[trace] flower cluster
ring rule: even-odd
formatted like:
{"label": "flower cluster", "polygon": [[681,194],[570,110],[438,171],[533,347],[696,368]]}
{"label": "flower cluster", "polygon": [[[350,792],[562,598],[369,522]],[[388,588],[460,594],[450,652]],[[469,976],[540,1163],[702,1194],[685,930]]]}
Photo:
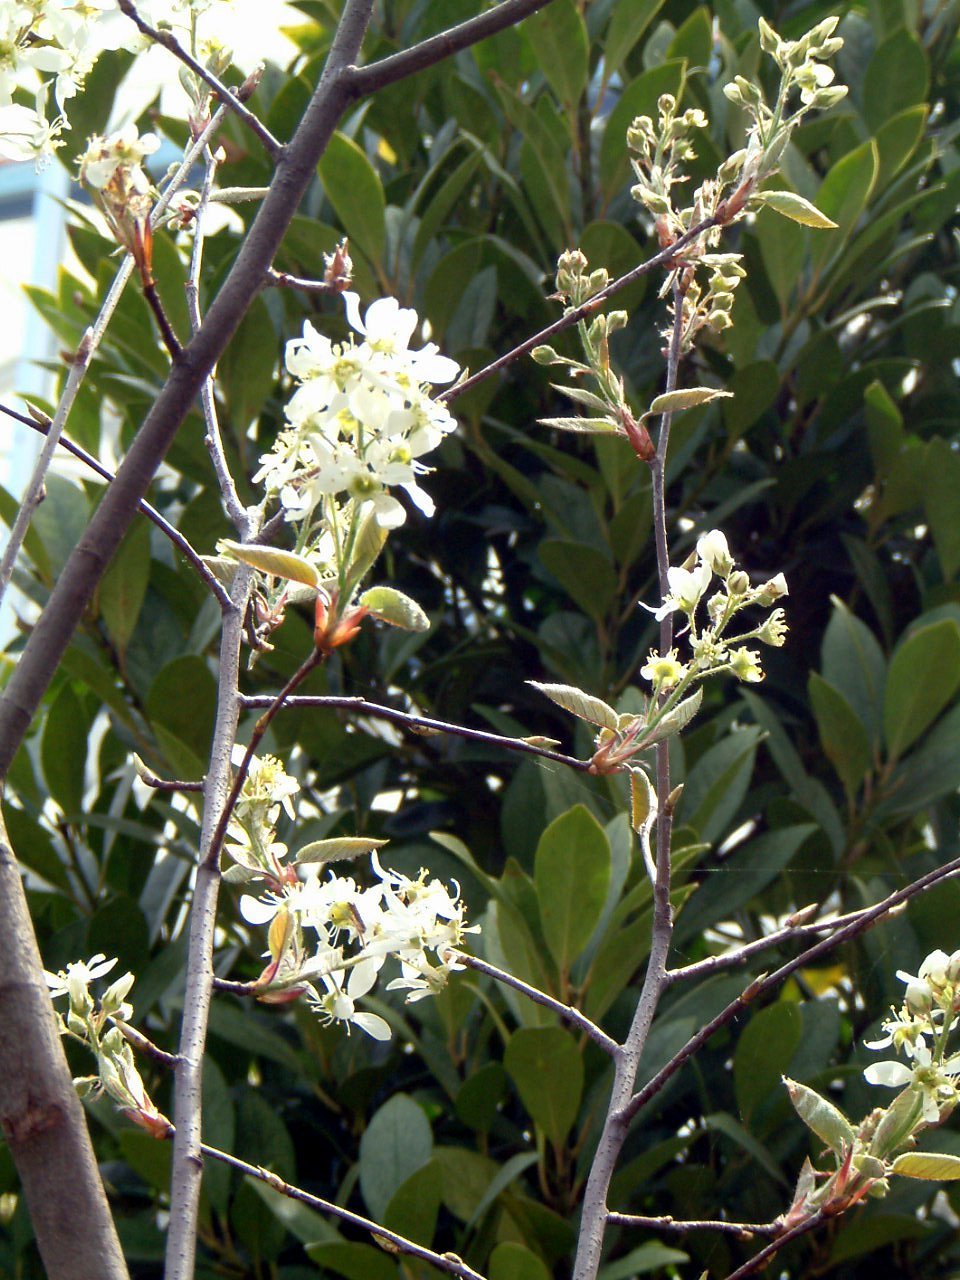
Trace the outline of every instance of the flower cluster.
{"label": "flower cluster", "polygon": [[[674,277],[679,279],[682,294],[681,351],[688,352],[702,328],[719,332],[729,327],[735,287],[744,274],[739,254],[715,252],[723,227],[765,204],[793,220],[820,226],[832,225],[811,204],[793,193],[762,191],[762,183],[777,170],[794,128],[809,110],[830,108],[842,99],[847,89],[832,85],[834,73],[822,60],[834,56],[844,42],[833,35],[838,19],[826,19],[795,42],[783,41],[762,17],[759,21],[760,44],[781,69],[780,83],[774,107],[767,106],[760,88],[740,75],[723,89],[726,97],[744,109],[749,118],[746,146],[735,153],[695,191],[689,205],[678,208],[672,189],[686,180],[685,167],[695,156],[691,133],[709,123],[701,109],[679,110],[672,94],[659,97],[656,123],[649,115],[635,118],[626,137],[637,179],[631,194],[650,216],[661,248],[667,248],[693,228],[706,223],[704,232],[678,254],[662,293],[670,291]],[[790,99],[798,89],[801,104],[790,110]],[[704,284],[696,276],[702,268],[709,276]],[[663,335],[669,340],[673,325]]]}
{"label": "flower cluster", "polygon": [[153,190],[151,182],[143,167],[145,158],[157,150],[160,144],[156,135],[150,133],[140,136],[135,124],[130,124],[106,138],[95,135],[89,139],[87,149],[78,159],[80,181],[89,189],[120,244],[133,253],[139,264],[142,258],[149,266],[150,215]]}
{"label": "flower cluster", "polygon": [[68,996],[68,1006],[65,1014],[57,1013],[61,1032],[86,1045],[97,1056],[98,1072],[97,1076],[79,1077],[74,1082],[82,1093],[106,1093],[130,1119],[157,1137],[166,1137],[172,1130],[171,1124],[150,1099],[135,1063],[128,1036],[134,1034],[126,1027],[134,1012],[126,998],[134,982],[133,974],[127,973],[115,980],[97,1000],[90,992],[90,985],[113,970],[117,961],[99,953],[86,962],[74,962],[55,974],[47,972],[45,976],[53,1000]]}
{"label": "flower cluster", "polygon": [[[419,349],[409,348],[418,315],[387,297],[374,302],[361,320],[358,295],[347,291],[344,296],[348,322],[363,340],[334,343],[305,321],[303,336],[287,344],[286,368],[299,385],[285,411],[289,425],[281,434],[255,477],[278,497],[289,521],[306,521],[325,500],[370,504],[381,527],[395,528],[405,521],[404,509],[389,490],[400,486],[424,514],[433,514],[433,502],[416,481],[428,469],[417,459],[434,449],[456,424],[447,409],[431,397],[430,384],[448,383],[458,375],[458,366],[430,343]],[[338,525],[335,515],[327,523]]]}
{"label": "flower cluster", "polygon": [[960,950],[949,955],[936,949],[923,960],[916,976],[899,970],[897,975],[906,985],[904,1002],[883,1025],[884,1035],[878,1040],[866,1043],[866,1047],[875,1050],[891,1047],[905,1056],[906,1062],[895,1059],[875,1063],[865,1069],[864,1076],[870,1084],[899,1088],[907,1087],[919,1095],[924,1123],[934,1125],[945,1119],[960,1100],[960,1054],[947,1055],[947,1042],[957,1023],[957,1015],[960,1010]]}
{"label": "flower cluster", "polygon": [[[694,554],[680,567],[670,567],[667,572],[669,591],[660,607],[650,609],[658,621],[675,611],[685,615],[691,659],[683,664],[674,648],[663,656],[653,649],[640,674],[653,685],[655,696],[665,690],[677,690],[676,697],[695,679],[728,670],[743,682],[760,682],[763,678],[759,652],[744,646],[750,640],[778,648],[784,644],[787,629],[783,608],[777,608],[759,625],[732,637],[725,633],[734,616],[750,606],[768,608],[789,591],[783,573],[754,587],[747,574],[735,567],[724,533],[715,529],[698,538]],[[705,600],[708,625],[701,627],[697,613],[716,575],[722,586]]]}
{"label": "flower cluster", "polygon": [[[228,881],[260,884],[261,895],[243,894],[239,911],[248,924],[268,927],[267,963],[253,986],[258,999],[268,1003],[286,1003],[304,996],[326,1024],[355,1025],[375,1039],[389,1039],[390,1027],[381,1016],[358,1009],[358,1001],[372,990],[386,961],[398,961],[401,974],[387,983],[386,990],[405,990],[408,1003],[442,990],[450,973],[460,967],[454,954],[465,933],[477,930],[466,926],[458,889],[453,893],[422,869],[415,880],[382,866],[376,853],[383,841],[361,838],[333,838],[309,843],[288,858],[288,848],[276,839],[276,824],[282,807],[290,812],[297,785],[275,759],[254,760],[232,819],[225,848],[236,864],[224,873]],[[352,877],[333,874],[327,863],[369,854],[374,882],[364,888]]]}

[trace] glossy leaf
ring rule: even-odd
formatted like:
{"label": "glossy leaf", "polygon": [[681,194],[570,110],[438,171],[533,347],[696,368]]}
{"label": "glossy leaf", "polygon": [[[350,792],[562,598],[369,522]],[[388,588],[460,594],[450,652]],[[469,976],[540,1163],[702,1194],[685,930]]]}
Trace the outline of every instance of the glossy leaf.
{"label": "glossy leaf", "polygon": [[842,693],[816,673],[812,673],[808,683],[808,691],[824,751],[837,771],[849,796],[855,795],[874,764],[869,737],[866,728]]}
{"label": "glossy leaf", "polygon": [[504,1052],[504,1066],[514,1082],[525,1108],[550,1141],[559,1146],[563,1143],[578,1114],[583,1086],[583,1062],[575,1041],[569,1033],[559,1027],[523,1028],[513,1033]]}
{"label": "glossy leaf", "polygon": [[331,138],[317,168],[326,193],[350,241],[375,264],[381,262],[386,241],[385,198],[380,178],[364,151],[351,139],[338,131]]}
{"label": "glossy leaf", "polygon": [[383,586],[370,588],[360,596],[358,603],[376,618],[392,626],[410,631],[421,632],[429,630],[430,620],[417,602],[394,588]]}
{"label": "glossy leaf", "polygon": [[589,940],[603,909],[611,873],[611,854],[609,842],[602,828],[585,806],[578,805],[551,822],[539,840],[535,857],[534,877],[541,922],[547,945],[562,974],[566,974]]}
{"label": "glossy leaf", "polygon": [[764,206],[796,223],[819,230],[836,229],[837,224],[809,201],[790,191],[764,191],[756,200]]}
{"label": "glossy leaf", "polygon": [[960,684],[960,628],[955,621],[946,619],[917,629],[899,645],[890,662],[884,698],[884,735],[890,759],[896,759],[922,734],[952,699]]}
{"label": "glossy leaf", "polygon": [[433,1141],[429,1122],[422,1108],[407,1094],[397,1093],[375,1112],[360,1141],[360,1186],[369,1211],[374,1218],[381,1219],[395,1195],[411,1176],[426,1165],[432,1153]]}

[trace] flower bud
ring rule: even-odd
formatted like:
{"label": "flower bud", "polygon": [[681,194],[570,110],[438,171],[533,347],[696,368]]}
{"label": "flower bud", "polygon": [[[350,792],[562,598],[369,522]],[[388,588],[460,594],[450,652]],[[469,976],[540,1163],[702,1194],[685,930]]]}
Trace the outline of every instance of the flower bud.
{"label": "flower bud", "polygon": [[749,577],[743,570],[737,570],[730,574],[726,584],[729,595],[733,597],[745,595],[750,586]]}
{"label": "flower bud", "polygon": [[778,34],[764,18],[760,16],[758,23],[760,42],[763,51],[775,57],[780,50],[781,40]]}
{"label": "flower bud", "polygon": [[788,586],[784,574],[780,573],[757,588],[755,597],[756,602],[767,607],[783,596],[788,594]]}
{"label": "flower bud", "polygon": [[543,365],[547,365],[559,362],[559,357],[557,351],[548,345],[541,345],[534,348],[531,353],[532,359],[537,363]]}

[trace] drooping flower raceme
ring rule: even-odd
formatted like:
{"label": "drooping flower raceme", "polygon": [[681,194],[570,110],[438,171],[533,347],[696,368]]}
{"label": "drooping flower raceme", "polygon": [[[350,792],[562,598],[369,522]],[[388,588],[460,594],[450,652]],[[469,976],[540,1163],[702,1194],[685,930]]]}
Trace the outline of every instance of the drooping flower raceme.
{"label": "drooping flower raceme", "polygon": [[358,295],[348,292],[344,294],[348,322],[361,338],[335,344],[306,321],[303,336],[287,344],[286,368],[299,384],[285,411],[289,426],[281,433],[272,450],[261,459],[261,467],[255,478],[278,496],[289,521],[306,520],[325,497],[371,504],[380,526],[393,529],[404,522],[404,508],[388,491],[399,486],[429,516],[434,505],[416,479],[428,469],[417,460],[437,446],[456,424],[446,408],[431,397],[431,385],[452,382],[459,367],[432,344],[413,350],[410,346],[418,315],[390,298],[376,300],[361,319]]}

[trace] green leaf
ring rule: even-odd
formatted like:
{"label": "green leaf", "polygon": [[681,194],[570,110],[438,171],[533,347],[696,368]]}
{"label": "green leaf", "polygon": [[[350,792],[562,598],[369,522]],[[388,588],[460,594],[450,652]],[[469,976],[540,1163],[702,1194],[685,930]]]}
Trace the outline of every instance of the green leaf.
{"label": "green leaf", "polygon": [[309,843],[300,848],[293,856],[292,861],[298,865],[305,864],[320,864],[351,859],[368,854],[388,843],[386,839],[380,839],[357,837],[334,837]]}
{"label": "green leaf", "polygon": [[739,1039],[734,1057],[733,1075],[738,1108],[743,1121],[749,1124],[750,1118],[779,1084],[782,1076],[800,1042],[803,1021],[799,1007],[792,1002],[780,1001],[754,1014]]}
{"label": "green leaf", "polygon": [[780,375],[776,365],[770,360],[760,360],[735,370],[728,384],[733,396],[723,405],[723,419],[731,442],[739,440],[745,433],[775,401],[780,385]]}
{"label": "green leaf", "polygon": [[810,1087],[784,1077],[784,1082],[794,1109],[807,1127],[838,1156],[842,1157],[844,1152],[853,1148],[856,1135],[853,1127],[840,1110]]}
{"label": "green leaf", "polygon": [[[756,217],[754,229],[759,242],[762,261],[769,282],[783,311],[787,309],[793,294],[802,278],[803,267],[806,251],[807,234],[801,226],[778,215],[773,211],[761,208]],[[824,236],[823,240],[828,241],[833,238]]]}
{"label": "green leaf", "polygon": [[620,717],[614,709],[602,700],[571,686],[527,681],[532,687],[536,688],[556,704],[580,718],[595,725],[615,730],[619,727]]}
{"label": "green leaf", "polygon": [[539,424],[550,429],[565,431],[581,434],[607,435],[620,433],[620,429],[612,419],[599,417],[556,417],[538,419]]}
{"label": "green leaf", "polygon": [[575,1041],[568,1032],[558,1027],[522,1028],[513,1033],[504,1052],[504,1066],[514,1082],[527,1112],[557,1147],[563,1144],[578,1115],[583,1087],[583,1062]]}
{"label": "green leaf", "polygon": [[389,1229],[427,1247],[432,1244],[442,1196],[442,1168],[436,1160],[430,1160],[408,1178],[395,1192],[391,1198],[382,1218],[383,1225]]}
{"label": "green leaf", "polygon": [[396,1093],[374,1114],[360,1141],[360,1184],[364,1199],[372,1217],[380,1221],[394,1195],[410,1176],[426,1165],[432,1155],[433,1141],[429,1122],[422,1108],[408,1094]]}
{"label": "green leaf", "polygon": [[[272,1214],[297,1240],[306,1245],[315,1245],[321,1242],[339,1243],[338,1231],[321,1214],[304,1204],[290,1198],[259,1179],[248,1177],[248,1185],[265,1204]],[[164,1190],[169,1184],[169,1179],[164,1185]]]}
{"label": "green leaf", "polygon": [[626,1256],[602,1267],[598,1273],[598,1280],[628,1280],[632,1277],[682,1264],[689,1261],[689,1255],[681,1251],[655,1241],[649,1241],[631,1250]]}
{"label": "green leaf", "polygon": [[809,201],[794,193],[786,191],[764,191],[755,198],[755,202],[763,207],[767,207],[796,223],[816,229],[836,229],[838,225]]}
{"label": "green leaf", "polygon": [[752,774],[757,746],[762,735],[758,729],[745,727],[736,730],[720,740],[699,758],[687,777],[679,808],[682,822],[693,827],[701,840],[711,842],[723,835],[745,796]]}
{"label": "green leaf", "polygon": [[604,55],[605,69],[609,75],[618,70],[663,5],[664,0],[633,0],[633,3],[619,3],[615,5],[604,43]]}
{"label": "green leaf", "polygon": [[318,172],[326,193],[347,236],[374,263],[381,264],[386,241],[385,200],[383,187],[379,176],[363,150],[354,141],[337,131],[331,138],[318,166]]}
{"label": "green leaf", "polygon": [[122,655],[135,628],[145,596],[150,574],[150,529],[146,521],[137,521],[133,525],[116,554],[101,582],[98,595],[100,614],[115,647]]}
{"label": "green leaf", "polygon": [[224,539],[221,545],[233,558],[262,572],[277,577],[315,587],[319,586],[319,576],[315,567],[302,556],[286,550],[253,544],[247,545]]}
{"label": "green leaf", "polygon": [[884,701],[884,734],[890,759],[895,760],[921,735],[953,698],[960,683],[960,629],[952,619],[944,619],[915,631],[900,644],[892,657],[888,673]]}
{"label": "green leaf", "polygon": [[70,683],[64,683],[47,714],[41,741],[41,762],[45,778],[51,794],[68,818],[74,818],[82,813],[88,736],[92,721]]}
{"label": "green leaf", "polygon": [[816,201],[819,211],[836,223],[840,235],[820,237],[812,244],[811,258],[815,274],[819,274],[831,259],[842,254],[843,248],[865,209],[874,188],[879,165],[879,157],[876,142],[871,139],[844,155],[830,170],[820,187]]}
{"label": "green leaf", "polygon": [[872,744],[879,742],[882,719],[883,692],[886,679],[886,657],[873,631],[851,611],[839,597],[832,596],[833,613],[824,635],[821,653],[822,675],[836,688],[841,690],[866,728]]}
{"label": "green leaf", "polygon": [[563,104],[570,106],[576,104],[586,86],[589,70],[589,44],[586,26],[574,0],[553,0],[549,7],[528,17],[525,21],[523,29],[535,52],[539,65],[551,87]]}
{"label": "green leaf", "polygon": [[808,682],[808,692],[824,750],[837,772],[848,795],[852,798],[873,766],[873,758],[869,736],[866,728],[842,693],[816,673],[812,673]]}
{"label": "green leaf", "polygon": [[960,565],[960,455],[941,437],[937,436],[930,441],[923,455],[921,489],[924,508],[933,538],[944,579],[949,580],[955,576]]}
{"label": "green leaf", "polygon": [[703,698],[703,690],[702,685],[691,695],[677,704],[647,732],[643,734],[641,740],[644,746],[650,746],[682,731],[698,712]]}
{"label": "green leaf", "polygon": [[611,852],[609,842],[601,826],[585,806],[578,805],[554,820],[543,833],[537,847],[534,868],[534,881],[544,936],[548,947],[562,974],[568,974],[573,963],[587,944],[603,910],[611,873]]}
{"label": "green leaf", "polygon": [[165,756],[178,775],[191,779],[201,779],[205,772],[216,708],[217,690],[215,680],[203,659],[193,655],[183,655],[164,666],[153,681],[146,702],[146,711]]}
{"label": "green leaf", "polygon": [[739,907],[751,900],[778,877],[796,854],[800,846],[816,829],[812,824],[800,824],[768,832],[746,843],[729,856],[703,880],[678,923],[677,940],[680,944],[720,921],[730,919]]}
{"label": "green leaf", "polygon": [[260,415],[274,387],[279,356],[279,340],[265,301],[259,296],[253,300],[218,364],[217,379],[227,402],[230,423],[237,440],[244,440],[247,427]]}
{"label": "green leaf", "polygon": [[539,559],[584,613],[598,621],[603,619],[617,595],[619,586],[617,575],[608,558],[598,550],[575,540],[548,538],[541,542],[538,551]]}
{"label": "green leaf", "polygon": [[917,37],[905,27],[899,27],[876,49],[864,76],[862,95],[864,116],[869,129],[875,134],[884,123],[899,112],[924,102],[929,88],[930,74],[927,56]]}
{"label": "green leaf", "polygon": [[414,239],[412,261],[414,268],[418,265],[424,253],[438,233],[444,221],[455,207],[464,189],[470,181],[483,159],[481,150],[474,150],[452,171],[422,211]]}
{"label": "green leaf", "polygon": [[728,1113],[721,1112],[704,1117],[703,1124],[705,1129],[722,1133],[749,1154],[766,1172],[771,1178],[784,1185],[788,1185],[781,1170],[765,1145],[756,1139]]}
{"label": "green leaf", "polygon": [[423,632],[430,630],[430,620],[418,603],[398,590],[385,586],[380,586],[369,589],[359,597],[359,604],[375,617],[392,626],[405,630]]}
{"label": "green leaf", "polygon": [[306,1246],[306,1254],[325,1271],[330,1271],[349,1280],[398,1280],[398,1265],[382,1250],[366,1244],[354,1243],[325,1242]]}
{"label": "green leaf", "polygon": [[936,1181],[951,1181],[960,1179],[960,1157],[942,1153],[918,1152],[909,1152],[900,1155],[893,1162],[891,1171],[896,1174],[917,1179]]}
{"label": "green leaf", "polygon": [[734,393],[722,389],[703,387],[689,387],[661,394],[654,398],[648,411],[642,417],[678,412],[707,403],[719,398],[730,398]]}
{"label": "green leaf", "polygon": [[480,1067],[469,1076],[458,1092],[455,1101],[455,1108],[458,1118],[470,1128],[482,1133],[487,1133],[495,1120],[506,1094],[506,1077],[500,1062],[490,1061]]}
{"label": "green leaf", "polygon": [[551,1280],[550,1273],[541,1258],[523,1245],[509,1241],[497,1245],[491,1253],[486,1270],[488,1280]]}

